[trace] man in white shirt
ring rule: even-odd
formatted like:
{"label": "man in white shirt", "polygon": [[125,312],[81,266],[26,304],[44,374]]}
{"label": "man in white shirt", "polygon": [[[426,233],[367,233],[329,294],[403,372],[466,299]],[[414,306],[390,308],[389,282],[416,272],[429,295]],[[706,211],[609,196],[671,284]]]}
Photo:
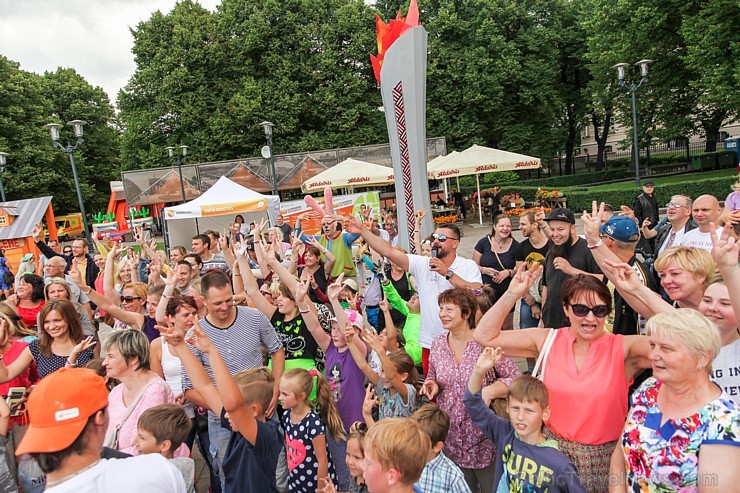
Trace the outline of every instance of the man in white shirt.
{"label": "man in white shirt", "polygon": [[150,454],[122,459],[102,459],[101,455],[108,425],[108,392],[103,379],[92,370],[80,368],[62,368],[41,380],[29,396],[28,405],[30,424],[16,451],[16,455],[31,454],[46,474],[46,491],[57,493],[91,493],[95,492],[118,493],[142,492],[153,493],[185,493],[185,482],[179,470],[160,454]]}
{"label": "man in white shirt", "polygon": [[[699,228],[686,232],[678,243],[678,245],[698,248],[711,252],[712,248],[712,243],[710,234],[712,229],[712,222],[716,227],[719,223],[719,218],[721,211],[718,199],[711,195],[702,195],[695,200],[692,207],[692,212],[694,220]],[[722,235],[723,228],[717,228],[716,233],[718,238]]]}
{"label": "man in white shirt", "polygon": [[433,339],[444,331],[439,316],[438,294],[454,287],[463,287],[471,289],[481,288],[482,282],[481,275],[475,261],[457,256],[457,249],[460,243],[460,230],[453,224],[441,224],[433,234],[432,257],[428,257],[404,253],[392,247],[390,243],[377,236],[354,216],[346,220],[347,231],[361,235],[368,246],[412,275],[417,282],[421,313],[421,328],[418,342],[422,349],[422,364],[425,374],[427,373],[429,352]]}

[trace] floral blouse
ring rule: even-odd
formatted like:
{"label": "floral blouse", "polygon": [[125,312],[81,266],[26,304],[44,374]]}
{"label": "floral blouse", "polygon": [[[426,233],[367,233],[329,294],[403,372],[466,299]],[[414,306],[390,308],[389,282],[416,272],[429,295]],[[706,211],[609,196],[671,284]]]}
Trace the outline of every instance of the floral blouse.
{"label": "floral blouse", "polygon": [[[495,447],[493,442],[484,436],[470,418],[465,409],[463,402],[464,393],[473,370],[483,347],[473,340],[467,344],[460,364],[457,363],[447,341],[448,333],[445,332],[434,339],[431,346],[428,380],[434,380],[438,383],[440,391],[436,401],[450,416],[450,427],[444,450],[446,455],[461,468],[481,469],[493,465]],[[508,387],[513,380],[521,376],[521,372],[516,364],[510,358],[504,357],[494,367],[495,376],[490,374],[483,382],[483,386],[491,385],[498,378]]]}
{"label": "floral blouse", "polygon": [[662,384],[653,377],[643,383],[633,395],[633,403],[622,434],[621,443],[626,463],[628,488],[629,492],[698,492],[698,467],[700,447],[704,444],[722,444],[740,446],[740,409],[724,392],[694,415],[678,419],[669,419],[661,427],[662,415],[657,403],[658,393]]}

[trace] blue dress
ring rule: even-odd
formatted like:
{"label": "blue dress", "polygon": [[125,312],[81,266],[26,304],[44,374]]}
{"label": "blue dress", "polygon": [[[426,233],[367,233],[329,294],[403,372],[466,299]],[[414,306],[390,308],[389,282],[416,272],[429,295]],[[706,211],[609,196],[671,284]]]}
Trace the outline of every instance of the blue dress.
{"label": "blue dress", "polygon": [[12,284],[5,284],[5,274],[11,271],[6,265],[7,261],[7,257],[0,257],[0,290],[8,290],[12,289]]}

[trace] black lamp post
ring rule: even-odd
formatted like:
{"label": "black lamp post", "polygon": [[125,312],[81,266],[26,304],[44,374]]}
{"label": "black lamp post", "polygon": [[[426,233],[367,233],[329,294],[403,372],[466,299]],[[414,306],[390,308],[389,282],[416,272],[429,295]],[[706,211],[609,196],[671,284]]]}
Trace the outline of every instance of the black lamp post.
{"label": "black lamp post", "polygon": [[73,127],[76,139],[76,143],[73,145],[67,142],[66,146],[60,143],[60,139],[59,130],[64,126],[56,123],[50,123],[42,127],[49,130],[51,138],[53,142],[53,147],[63,150],[68,154],[72,169],[81,214],[84,228],[84,233],[89,245],[92,245],[87,218],[74,159],[74,152],[80,144],[84,143],[83,134],[83,126],[87,122],[80,120],[72,120],[66,124]]}
{"label": "black lamp post", "polygon": [[278,195],[278,179],[275,166],[273,151],[272,134],[272,130],[275,125],[268,121],[264,121],[259,124],[263,127],[267,143],[268,151],[269,156],[265,156],[263,151],[263,157],[267,158],[270,166],[270,170],[272,175],[273,195]]}
{"label": "black lamp post", "polygon": [[175,147],[172,146],[166,147],[170,161],[174,164],[177,164],[178,168],[182,194],[182,199],[184,203],[186,200],[186,195],[184,185],[182,170],[182,165],[185,161],[187,157],[188,146],[184,145],[179,145],[182,153],[182,157],[174,157],[174,151]]}
{"label": "black lamp post", "polygon": [[6,158],[8,155],[8,153],[0,152],[0,197],[2,202],[6,202],[3,180],[2,178],[4,173],[6,169]]}
{"label": "black lamp post", "polygon": [[617,69],[618,79],[619,86],[626,88],[631,93],[633,128],[633,137],[634,163],[636,179],[636,185],[640,188],[639,151],[639,146],[636,107],[636,92],[639,87],[648,80],[648,66],[654,60],[644,59],[636,63],[635,66],[639,66],[641,78],[637,83],[626,80],[626,69],[632,65],[628,63],[622,63],[616,64],[613,68]]}

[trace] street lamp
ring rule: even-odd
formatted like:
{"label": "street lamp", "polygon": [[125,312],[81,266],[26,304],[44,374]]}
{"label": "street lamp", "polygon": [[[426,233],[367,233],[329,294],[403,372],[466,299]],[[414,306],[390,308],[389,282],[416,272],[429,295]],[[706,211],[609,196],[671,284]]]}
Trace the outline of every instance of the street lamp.
{"label": "street lamp", "polygon": [[6,202],[4,187],[2,177],[6,169],[6,158],[9,154],[4,152],[0,152],[0,197],[3,203]]}
{"label": "street lamp", "polygon": [[178,168],[182,194],[182,199],[184,203],[186,200],[186,195],[184,185],[182,170],[182,165],[185,161],[187,156],[188,150],[188,145],[180,145],[182,157],[178,158],[174,157],[174,153],[175,147],[171,146],[166,147],[170,161],[174,164],[177,164]]}
{"label": "street lamp", "polygon": [[273,191],[273,195],[278,195],[278,179],[276,171],[273,152],[272,135],[272,130],[275,125],[268,121],[264,121],[259,124],[263,127],[267,143],[267,153],[264,148],[262,153],[263,157],[267,158],[269,163],[272,176]]}
{"label": "street lamp", "polygon": [[53,142],[53,147],[63,150],[68,154],[72,169],[81,214],[84,228],[84,235],[87,240],[89,245],[92,245],[88,225],[87,218],[81,191],[74,157],[74,152],[80,144],[84,143],[83,134],[83,126],[87,122],[80,120],[74,120],[67,123],[67,125],[72,126],[77,142],[73,145],[67,142],[66,146],[60,143],[60,135],[59,130],[64,126],[56,123],[50,123],[42,127],[49,130],[51,138]]}
{"label": "street lamp", "polygon": [[628,63],[620,63],[613,66],[617,71],[619,85],[627,89],[631,93],[633,128],[633,137],[634,163],[637,187],[640,187],[639,152],[638,133],[636,107],[636,92],[639,87],[648,80],[648,66],[654,60],[644,59],[636,63],[635,66],[639,66],[640,70],[640,79],[637,83],[626,80],[626,71],[631,65]]}

